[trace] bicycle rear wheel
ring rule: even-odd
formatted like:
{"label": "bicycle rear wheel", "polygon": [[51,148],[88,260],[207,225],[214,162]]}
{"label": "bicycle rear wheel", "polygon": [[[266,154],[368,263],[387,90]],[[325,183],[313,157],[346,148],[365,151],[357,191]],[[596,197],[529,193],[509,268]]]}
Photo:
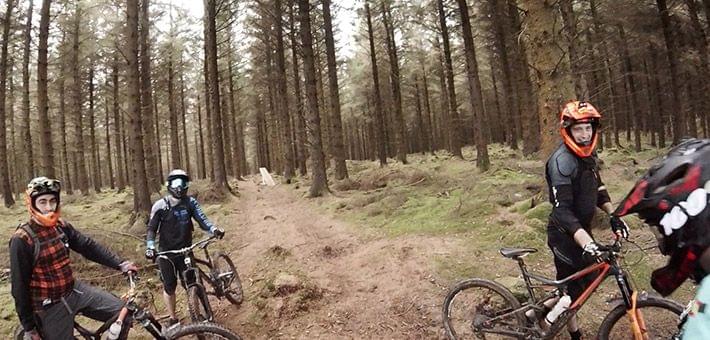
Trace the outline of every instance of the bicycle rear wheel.
{"label": "bicycle rear wheel", "polygon": [[[671,300],[650,296],[637,300],[637,308],[641,314],[647,329],[648,340],[659,339],[671,339],[678,331],[679,316],[683,310],[683,306]],[[625,304],[622,304],[615,307],[606,317],[601,324],[597,338],[601,340],[624,339],[633,339],[632,326],[627,316]]]}
{"label": "bicycle rear wheel", "polygon": [[193,322],[213,321],[213,313],[205,290],[203,286],[199,284],[195,284],[188,288],[187,295],[188,309]]}
{"label": "bicycle rear wheel", "polygon": [[524,333],[525,318],[521,313],[510,313],[520,307],[520,303],[507,288],[495,282],[482,279],[470,279],[459,283],[450,290],[445,299],[442,312],[445,331],[448,339],[470,339],[474,338],[487,339],[498,339],[509,338],[517,332]]}
{"label": "bicycle rear wheel", "polygon": [[213,276],[215,280],[213,283],[219,286],[219,288],[230,303],[236,305],[240,305],[243,300],[243,292],[241,282],[237,271],[231,259],[224,253],[221,252],[216,254],[213,264]]}
{"label": "bicycle rear wheel", "polygon": [[197,324],[191,324],[175,328],[175,329],[168,331],[165,337],[170,340],[180,339],[182,340],[197,339],[218,340],[216,339],[227,340],[241,340],[240,336],[223,326],[212,323],[199,323]]}

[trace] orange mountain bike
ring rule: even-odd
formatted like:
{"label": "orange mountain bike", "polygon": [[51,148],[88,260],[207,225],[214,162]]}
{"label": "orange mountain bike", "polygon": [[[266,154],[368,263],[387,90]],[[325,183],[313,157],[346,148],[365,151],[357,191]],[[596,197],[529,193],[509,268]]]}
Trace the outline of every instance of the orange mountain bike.
{"label": "orange mountain bike", "polygon": [[[519,301],[509,289],[494,281],[476,278],[462,281],[457,284],[448,292],[443,305],[443,321],[447,336],[452,339],[486,338],[552,339],[564,328],[571,316],[575,315],[593,293],[607,277],[613,276],[618,285],[621,296],[613,301],[613,306],[602,322],[596,338],[601,340],[614,339],[669,339],[678,332],[679,316],[683,310],[683,306],[673,301],[633,290],[625,272],[618,261],[621,257],[621,242],[618,238],[613,244],[603,247],[604,252],[599,263],[595,263],[580,271],[561,280],[554,280],[529,272],[523,260],[525,255],[538,251],[533,248],[502,248],[500,251],[503,256],[517,261],[527,290],[526,297]],[[547,301],[558,298],[564,294],[569,283],[587,275],[594,275],[591,283],[577,299],[548,327],[541,326]],[[627,316],[627,322],[621,321],[623,316]]]}

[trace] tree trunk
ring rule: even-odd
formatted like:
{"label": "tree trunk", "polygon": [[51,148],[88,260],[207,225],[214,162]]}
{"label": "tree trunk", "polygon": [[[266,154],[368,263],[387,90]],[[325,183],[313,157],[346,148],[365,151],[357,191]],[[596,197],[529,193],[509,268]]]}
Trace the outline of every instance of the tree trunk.
{"label": "tree trunk", "polygon": [[373,87],[375,106],[376,136],[376,141],[378,149],[378,154],[380,165],[381,167],[387,165],[386,142],[384,128],[384,122],[382,108],[382,101],[380,93],[379,76],[376,55],[376,51],[374,45],[374,41],[369,4],[369,0],[365,0],[365,9],[367,18],[370,53],[373,82]]}
{"label": "tree trunk", "polygon": [[[42,160],[41,169],[42,174],[51,178],[55,177],[54,162],[54,153],[51,132],[51,125],[48,114],[47,74],[47,53],[49,29],[50,11],[50,4],[51,0],[43,0],[42,6],[40,12],[40,24],[38,50],[37,85],[37,96],[38,120],[45,123],[40,125],[40,139],[41,151],[40,155]],[[8,5],[13,1],[9,0]]]}
{"label": "tree trunk", "polygon": [[447,128],[450,135],[450,150],[455,157],[464,158],[461,151],[462,145],[462,138],[460,128],[461,122],[459,118],[457,100],[456,96],[453,70],[453,66],[450,47],[449,36],[443,4],[443,0],[436,0],[443,45],[443,51],[446,69],[446,75],[448,94],[449,116],[447,120],[448,125]]}
{"label": "tree trunk", "polygon": [[205,155],[204,141],[202,120],[202,103],[200,95],[198,93],[197,100],[197,108],[198,116],[197,123],[198,121],[199,141],[199,151],[197,152],[198,166],[201,174],[201,178],[207,178]]}
{"label": "tree trunk", "polygon": [[34,177],[35,169],[31,131],[30,116],[30,80],[29,65],[32,24],[33,8],[33,0],[30,0],[28,5],[24,44],[23,49],[22,82],[23,89],[22,94],[22,114],[20,131],[21,139],[19,152],[22,156],[23,161],[19,162],[23,168],[20,173],[24,179],[29,179]]}
{"label": "tree trunk", "polygon": [[[106,155],[106,161],[108,173],[108,177],[109,185],[112,190],[115,189],[115,181],[112,162],[111,142],[110,135],[110,118],[109,102],[108,95],[104,96],[105,110],[105,119],[104,123],[105,131]],[[105,84],[105,88],[108,89],[109,87],[109,81],[107,76]],[[108,69],[106,73],[108,75]]]}
{"label": "tree trunk", "polygon": [[180,145],[178,133],[179,133],[179,124],[178,115],[175,107],[174,86],[174,74],[172,58],[173,47],[169,45],[167,68],[167,80],[168,102],[170,133],[170,141],[171,169],[182,169],[182,164],[180,152]]}
{"label": "tree trunk", "polygon": [[576,97],[575,98],[579,100],[588,100],[589,95],[586,90],[585,79],[580,67],[583,55],[580,55],[577,49],[579,42],[577,38],[577,20],[573,8],[573,0],[559,0],[560,11],[564,22],[563,33],[568,49],[570,64],[570,68],[572,72],[572,78],[574,85]]}
{"label": "tree trunk", "polygon": [[322,196],[328,189],[327,175],[325,170],[324,157],[322,146],[320,121],[316,88],[316,74],[313,54],[310,15],[310,8],[308,0],[298,0],[299,15],[300,23],[300,32],[304,65],[304,73],[306,80],[307,118],[307,126],[309,133],[308,137],[312,167],[312,183],[309,192],[309,197],[315,197]]}
{"label": "tree trunk", "polygon": [[141,86],[140,90],[141,112],[143,124],[142,132],[144,133],[144,146],[146,165],[146,171],[149,188],[149,191],[160,192],[163,175],[159,169],[161,167],[158,155],[159,151],[154,149],[154,143],[159,145],[158,137],[153,129],[154,124],[153,117],[153,104],[152,76],[150,36],[150,0],[141,0],[140,27],[140,36],[139,40],[140,48],[140,76]]}
{"label": "tree trunk", "polygon": [[74,154],[76,155],[77,179],[76,185],[83,195],[88,195],[89,180],[86,165],[83,129],[82,108],[83,106],[81,88],[81,76],[79,56],[80,50],[80,29],[82,14],[82,9],[77,3],[74,16],[72,35],[71,72],[72,78],[72,99],[71,106],[74,110],[73,114],[74,120]]}
{"label": "tree trunk", "polygon": [[516,126],[514,122],[519,109],[519,99],[513,88],[512,76],[513,74],[511,66],[512,62],[508,54],[508,49],[506,45],[507,33],[507,27],[504,12],[500,7],[500,1],[496,0],[489,0],[489,4],[491,11],[495,39],[493,41],[496,50],[499,54],[498,62],[501,68],[502,74],[503,96],[501,114],[502,121],[513,122],[513,124],[507,124],[505,129],[506,131],[502,131],[505,137],[504,140],[508,142],[513,149],[517,149],[518,145]]}
{"label": "tree trunk", "polygon": [[485,171],[489,168],[490,164],[487,148],[487,127],[480,81],[478,73],[478,65],[475,53],[475,49],[468,10],[468,6],[465,0],[457,0],[461,17],[464,44],[467,70],[469,92],[474,120],[474,131],[477,154],[476,164],[481,171]]}
{"label": "tree trunk", "polygon": [[118,53],[114,53],[112,68],[112,86],[113,112],[114,132],[114,136],[116,151],[116,185],[119,193],[123,191],[127,182],[126,178],[126,174],[124,171],[124,150],[122,147],[122,126],[120,117],[121,115],[119,109],[119,102],[118,59]]}
{"label": "tree trunk", "polygon": [[209,100],[207,101],[210,108],[211,122],[212,130],[211,141],[213,157],[213,169],[214,175],[213,182],[217,190],[222,190],[227,188],[227,183],[223,142],[222,137],[222,118],[220,104],[219,81],[218,77],[216,29],[215,25],[216,9],[216,0],[204,0],[205,10],[205,18],[204,37],[205,43],[207,70],[206,78],[208,82]]}
{"label": "tree trunk", "polygon": [[6,106],[6,88],[8,61],[8,47],[10,36],[10,28],[12,21],[12,13],[14,6],[13,0],[8,0],[6,11],[4,18],[0,63],[0,155],[0,189],[4,198],[4,203],[5,207],[11,207],[15,203],[10,182],[10,176],[8,166],[8,151],[6,137],[6,114],[5,110]]}
{"label": "tree trunk", "polygon": [[673,112],[673,143],[676,144],[684,137],[687,132],[686,119],[681,102],[679,88],[680,84],[678,81],[679,74],[678,67],[679,60],[677,54],[677,38],[674,32],[666,4],[666,0],[656,0],[658,10],[661,20],[666,49],[667,56],[670,68],[671,94],[671,112]]}
{"label": "tree trunk", "polygon": [[[641,145],[640,113],[636,111],[640,104],[637,96],[635,80],[633,76],[634,70],[629,52],[624,29],[622,25],[617,25],[620,37],[620,48],[623,55],[624,73],[625,83],[630,93],[631,99],[631,106],[627,112],[631,114],[633,121],[635,137],[635,152],[641,152]],[[631,123],[628,121],[627,125]]]}
{"label": "tree trunk", "polygon": [[94,191],[98,194],[101,190],[102,182],[100,170],[100,163],[98,154],[99,152],[96,136],[95,125],[94,85],[94,72],[93,63],[89,67],[89,119],[90,135],[91,155],[92,165],[91,163],[92,177],[92,182],[94,187]]}
{"label": "tree trunk", "polygon": [[557,43],[560,39],[560,28],[554,23],[559,22],[554,7],[548,1],[530,0],[521,1],[523,9],[527,11],[527,18],[528,24],[525,37],[529,62],[535,71],[535,79],[537,83],[537,108],[541,130],[541,153],[540,157],[545,158],[551,153],[558,143],[559,115],[560,108],[565,101],[574,98],[574,90],[568,61],[564,56],[564,52],[558,48]]}
{"label": "tree trunk", "polygon": [[140,87],[138,61],[138,0],[127,0],[126,50],[127,68],[128,73],[127,90],[128,107],[127,112],[129,116],[129,134],[133,173],[134,205],[134,213],[138,216],[142,216],[150,211],[151,205],[146,175],[142,133],[142,123],[140,111]]}
{"label": "tree trunk", "polygon": [[387,47],[390,65],[390,82],[392,94],[394,110],[393,121],[394,119],[395,139],[398,160],[403,164],[407,164],[406,127],[402,110],[402,98],[400,86],[400,74],[399,61],[396,49],[397,49],[394,34],[394,29],[392,26],[390,8],[385,4],[386,0],[381,0],[381,5],[383,20],[385,28],[385,39]]}
{"label": "tree trunk", "polygon": [[[541,134],[536,89],[532,82],[526,45],[518,38],[518,34],[508,36],[509,44],[512,48],[512,59],[515,66],[513,70],[515,82],[513,88],[515,92],[520,98],[517,112],[514,112],[513,122],[518,138],[522,138],[523,142],[523,154],[528,156],[540,150],[541,142]],[[522,31],[519,9],[514,0],[508,0],[508,11],[509,23],[516,30]],[[525,128],[523,129],[523,122],[525,122]]]}
{"label": "tree trunk", "polygon": [[190,153],[188,147],[188,138],[186,124],[186,111],[185,94],[184,71],[180,73],[180,86],[181,108],[181,112],[182,130],[183,136],[182,145],[182,149],[184,153],[183,159],[183,163],[185,171],[189,174],[191,173]]}
{"label": "tree trunk", "polygon": [[275,56],[276,62],[276,90],[277,94],[276,103],[278,118],[281,124],[280,132],[283,173],[286,183],[290,183],[295,174],[293,163],[294,156],[292,150],[293,142],[291,138],[291,131],[288,98],[286,69],[285,60],[285,50],[283,38],[283,9],[281,0],[274,0],[275,14],[275,24],[276,44]]}
{"label": "tree trunk", "polygon": [[[708,67],[708,54],[707,37],[701,25],[699,20],[695,0],[685,0],[693,29],[694,33],[694,36],[692,40],[699,55],[700,67],[700,72],[693,77],[695,82],[697,97],[701,107],[706,108],[710,105],[710,100],[703,95],[707,90],[707,85],[705,81],[710,75],[710,71]],[[707,117],[707,110],[692,110],[699,116],[703,131],[703,135],[706,139],[708,136]]]}
{"label": "tree trunk", "polygon": [[425,138],[426,140],[427,150],[432,154],[434,154],[434,150],[436,150],[436,144],[434,140],[434,127],[432,123],[432,116],[430,100],[428,79],[427,74],[426,68],[422,60],[422,83],[424,99],[424,106],[426,114],[426,118],[425,122],[427,127]]}
{"label": "tree trunk", "polygon": [[303,103],[301,91],[301,78],[299,72],[298,58],[296,36],[294,9],[295,2],[291,0],[290,12],[289,10],[290,30],[290,37],[292,57],[292,62],[294,82],[294,87],[296,102],[296,112],[297,116],[294,119],[296,123],[297,162],[299,169],[300,176],[305,176],[307,172],[306,160],[307,156],[307,148],[306,143],[307,141],[305,123],[303,108]]}
{"label": "tree trunk", "polygon": [[348,174],[345,159],[345,152],[343,140],[343,133],[341,113],[339,89],[337,74],[337,67],[330,9],[330,0],[322,0],[326,49],[328,72],[330,105],[331,141],[332,146],[331,149],[335,162],[335,169],[336,179],[343,179],[348,178]]}

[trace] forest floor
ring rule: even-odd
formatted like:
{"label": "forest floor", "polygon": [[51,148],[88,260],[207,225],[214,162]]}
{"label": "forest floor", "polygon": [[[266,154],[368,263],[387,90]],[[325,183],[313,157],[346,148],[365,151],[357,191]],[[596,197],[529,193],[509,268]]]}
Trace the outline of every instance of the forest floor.
{"label": "forest floor", "polygon": [[[555,273],[544,230],[549,207],[546,196],[542,162],[522,157],[517,151],[493,146],[491,170],[481,174],[476,168],[472,150],[466,148],[463,161],[445,154],[409,156],[409,164],[392,163],[385,169],[370,161],[348,162],[351,180],[331,181],[332,193],[317,199],[304,199],[309,183],[300,177],[294,183],[267,187],[259,185],[257,177],[238,182],[239,196],[217,201],[210,198],[206,183],[196,182],[191,190],[202,202],[208,216],[227,231],[226,238],[215,246],[230,253],[239,271],[245,292],[245,302],[238,309],[225,301],[213,301],[219,321],[248,339],[311,339],[375,338],[379,339],[444,338],[441,322],[441,304],[448,288],[460,279],[477,276],[494,279],[519,292],[522,284],[515,263],[499,255],[498,248],[505,246],[532,246],[541,250],[525,259],[531,269],[549,275]],[[68,196],[63,200],[65,217],[77,227],[125,256],[148,266],[142,258],[143,241],[114,231],[126,230],[132,198],[129,193],[104,192],[87,196]],[[600,154],[604,162],[602,174],[615,202],[625,195],[636,178],[660,152],[653,150],[633,153],[608,149]],[[649,229],[641,229],[637,219],[629,218],[633,228],[633,240],[647,250],[643,252],[631,246],[627,255],[627,265],[637,287],[647,290],[649,273],[665,261],[654,248],[655,241]],[[608,299],[617,294],[614,283],[609,280],[581,311],[583,328],[588,335],[594,334],[605,313]],[[118,277],[106,278],[111,272],[77,258],[74,268],[79,277],[119,293],[125,290],[125,284]],[[0,334],[7,334],[16,321],[5,270],[0,289]],[[26,214],[23,206],[0,210],[7,238]],[[159,284],[152,268],[142,273],[144,283],[154,293],[156,314],[163,314]],[[687,285],[672,297],[683,304],[688,300],[691,287]],[[7,268],[7,253],[6,249],[0,255],[0,267]],[[181,314],[187,315],[182,292],[180,298]],[[595,234],[600,241],[609,234],[603,229]]]}

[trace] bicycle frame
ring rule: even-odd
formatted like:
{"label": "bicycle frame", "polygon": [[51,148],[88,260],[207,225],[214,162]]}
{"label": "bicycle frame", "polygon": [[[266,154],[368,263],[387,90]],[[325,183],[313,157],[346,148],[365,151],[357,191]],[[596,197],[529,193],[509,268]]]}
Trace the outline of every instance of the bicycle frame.
{"label": "bicycle frame", "polygon": [[[611,275],[615,276],[616,281],[622,296],[634,334],[634,339],[641,340],[646,332],[646,326],[642,316],[636,307],[637,292],[632,289],[627,278],[626,274],[617,262],[617,254],[611,251],[603,262],[593,264],[561,280],[552,280],[528,271],[522,256],[515,257],[519,265],[531,302],[510,313],[524,312],[532,308],[541,309],[539,305],[548,299],[555,296],[554,292],[541,299],[536,299],[535,289],[554,287],[558,291],[564,291],[567,285],[572,281],[580,279],[594,272],[598,272],[591,283],[560,317],[551,325],[549,330],[542,334],[543,338],[555,336],[567,323],[572,316],[583,306],[588,299],[607,277]],[[542,284],[533,284],[532,279],[541,283]],[[612,248],[618,247],[618,241]]]}
{"label": "bicycle frame", "polygon": [[[141,324],[155,339],[162,340],[167,340],[162,333],[162,326],[149,311],[137,305],[134,300],[132,293],[135,287],[134,274],[129,274],[129,281],[130,289],[126,303],[122,309],[113,317],[100,326],[97,330],[93,332],[85,328],[76,322],[74,324],[74,328],[83,338],[93,340],[99,340],[102,336],[116,320],[126,321],[132,319],[127,316],[131,316],[133,320]],[[131,325],[124,326],[122,336],[128,337]]]}

